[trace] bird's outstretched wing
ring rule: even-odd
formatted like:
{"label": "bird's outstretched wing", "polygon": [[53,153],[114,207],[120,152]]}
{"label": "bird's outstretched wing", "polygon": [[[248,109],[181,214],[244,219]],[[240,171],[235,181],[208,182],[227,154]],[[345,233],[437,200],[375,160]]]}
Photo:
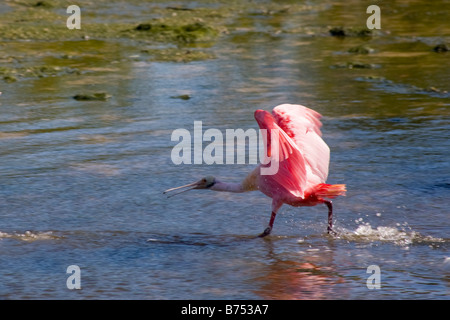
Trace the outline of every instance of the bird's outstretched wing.
{"label": "bird's outstretched wing", "polygon": [[317,180],[317,183],[325,183],[328,173],[330,154],[330,150],[326,143],[322,140],[320,129],[322,125],[320,121],[321,115],[317,112],[301,105],[287,104],[282,104],[273,109],[272,114],[279,127],[293,140],[300,150],[305,160],[307,168],[308,175],[313,174],[307,178],[313,180]]}
{"label": "bird's outstretched wing", "polygon": [[[266,167],[273,166],[276,161],[276,171],[271,174],[261,176],[265,183],[276,189],[278,188],[281,195],[281,189],[284,189],[294,196],[303,198],[306,184],[306,171],[305,160],[296,144],[283,130],[276,122],[273,116],[269,112],[262,110],[255,110],[255,118],[260,128],[266,130],[267,134],[265,138],[265,151],[267,155],[271,160],[270,164],[262,165]],[[275,148],[275,143],[277,143],[278,148]]]}

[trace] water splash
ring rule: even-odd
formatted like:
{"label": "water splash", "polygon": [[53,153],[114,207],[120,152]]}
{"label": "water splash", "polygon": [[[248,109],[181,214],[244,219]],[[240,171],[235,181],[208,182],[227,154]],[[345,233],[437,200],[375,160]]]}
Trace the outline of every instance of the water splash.
{"label": "water splash", "polygon": [[52,231],[44,232],[40,232],[26,231],[23,233],[9,233],[1,232],[0,230],[0,240],[6,238],[8,238],[27,242],[31,242],[39,240],[48,240],[59,239],[62,237],[55,235],[54,235]]}
{"label": "water splash", "polygon": [[412,244],[426,243],[431,245],[445,242],[445,239],[423,235],[413,230],[405,222],[403,226],[397,223],[397,227],[383,226],[373,227],[368,223],[360,225],[353,231],[344,230],[337,235],[338,238],[350,241],[385,242],[393,243],[397,245],[406,247]]}

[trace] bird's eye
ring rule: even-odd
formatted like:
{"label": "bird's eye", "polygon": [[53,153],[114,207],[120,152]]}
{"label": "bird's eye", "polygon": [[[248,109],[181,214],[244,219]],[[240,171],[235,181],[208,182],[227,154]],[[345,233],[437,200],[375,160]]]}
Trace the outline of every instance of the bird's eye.
{"label": "bird's eye", "polygon": [[201,183],[206,183],[206,179],[203,178],[201,181],[203,182]]}

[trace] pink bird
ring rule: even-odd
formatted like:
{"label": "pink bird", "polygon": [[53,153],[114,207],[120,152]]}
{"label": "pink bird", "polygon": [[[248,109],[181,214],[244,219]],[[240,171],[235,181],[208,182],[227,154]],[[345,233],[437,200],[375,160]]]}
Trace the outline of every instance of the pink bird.
{"label": "pink bird", "polygon": [[[317,112],[301,105],[283,104],[274,108],[272,113],[262,110],[256,110],[254,115],[260,129],[266,129],[267,134],[265,138],[265,151],[270,161],[257,167],[240,183],[228,183],[220,181],[210,175],[196,182],[164,191],[165,193],[180,189],[184,190],[173,195],[193,189],[206,189],[238,193],[259,190],[272,199],[272,212],[268,227],[258,236],[263,237],[271,233],[277,212],[284,203],[295,207],[306,206],[312,206],[323,203],[328,207],[328,233],[333,232],[332,225],[333,208],[331,199],[341,195],[345,195],[346,189],[345,184],[325,184],[328,172],[330,153],[329,147],[322,139],[320,129],[322,125],[320,121],[321,115]],[[268,170],[273,164],[277,164],[276,172],[269,174],[264,174],[262,170]]]}

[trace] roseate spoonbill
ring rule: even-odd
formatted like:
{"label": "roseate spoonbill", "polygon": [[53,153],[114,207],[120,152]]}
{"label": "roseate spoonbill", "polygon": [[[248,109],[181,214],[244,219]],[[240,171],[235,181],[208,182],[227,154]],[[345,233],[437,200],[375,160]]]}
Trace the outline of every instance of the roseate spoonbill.
{"label": "roseate spoonbill", "polygon": [[[333,211],[331,199],[341,195],[345,195],[346,189],[344,184],[325,184],[328,174],[330,151],[326,143],[322,140],[320,128],[322,125],[320,121],[321,115],[317,112],[302,105],[282,104],[274,108],[272,113],[262,110],[256,110],[254,116],[261,130],[266,129],[267,134],[264,141],[266,155],[272,159],[268,163],[259,165],[240,183],[228,183],[220,181],[214,177],[208,176],[196,182],[164,191],[166,193],[180,189],[183,190],[172,195],[194,189],[205,189],[238,193],[259,190],[272,199],[272,212],[268,227],[258,236],[263,237],[271,233],[277,212],[284,203],[295,207],[306,206],[312,206],[323,203],[328,207],[328,233],[332,232],[332,217]],[[270,166],[272,161],[278,161],[278,170],[272,174],[262,174],[262,169]],[[275,143],[279,144],[277,148],[273,148]]]}

